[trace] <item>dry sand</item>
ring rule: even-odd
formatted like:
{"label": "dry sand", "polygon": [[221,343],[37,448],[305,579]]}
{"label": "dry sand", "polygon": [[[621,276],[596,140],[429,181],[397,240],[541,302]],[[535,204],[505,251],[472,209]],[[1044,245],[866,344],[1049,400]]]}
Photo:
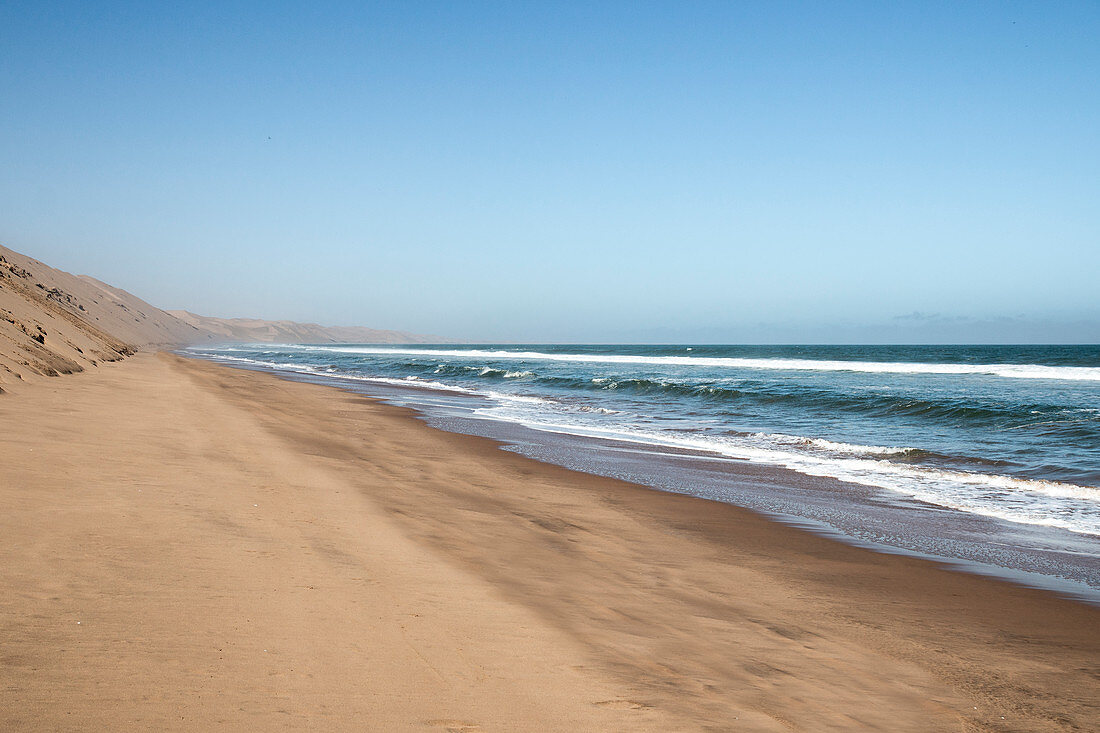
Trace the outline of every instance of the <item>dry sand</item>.
{"label": "dry sand", "polygon": [[0,548],[0,730],[190,729],[445,730],[747,730],[1027,731],[1100,729],[1100,610],[997,581],[944,570],[931,563],[854,548],[781,525],[740,509],[568,471],[498,450],[492,441],[431,430],[404,411],[337,390],[163,355],[141,355],[69,378],[46,380],[0,399]]}

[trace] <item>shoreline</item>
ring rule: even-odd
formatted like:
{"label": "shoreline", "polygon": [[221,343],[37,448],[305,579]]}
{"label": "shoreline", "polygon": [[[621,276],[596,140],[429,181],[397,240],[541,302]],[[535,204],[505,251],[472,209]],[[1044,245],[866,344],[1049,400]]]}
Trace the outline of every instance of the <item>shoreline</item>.
{"label": "shoreline", "polygon": [[[142,356],[0,398],[0,417],[25,424],[23,433],[0,438],[15,462],[1,498],[16,510],[1,522],[11,548],[4,586],[18,591],[3,601],[6,700],[0,715],[10,728],[74,728],[111,720],[130,726],[305,727],[323,718],[332,729],[385,720],[387,729],[553,729],[694,730],[739,725],[748,730],[1068,730],[1100,724],[1094,696],[1100,645],[1100,610],[1047,592],[946,569],[930,561],[860,548],[776,522],[743,508],[586,474],[505,451],[489,439],[432,429],[410,410],[331,388],[166,354]],[[269,636],[286,645],[276,662],[260,644]],[[234,642],[233,664],[210,661]],[[251,612],[266,634],[240,623]],[[421,616],[389,617],[414,605]],[[461,671],[435,676],[424,668]]]}
{"label": "shoreline", "polygon": [[[502,450],[513,451],[541,462],[607,478],[616,478],[654,490],[686,495],[745,508],[774,521],[861,548],[929,560],[956,571],[979,575],[1054,593],[1082,603],[1100,607],[1100,564],[1082,558],[1095,558],[1094,537],[1052,527],[1014,523],[1003,519],[942,507],[907,495],[831,477],[803,473],[781,466],[735,459],[698,449],[539,429],[509,421],[449,415],[454,406],[481,397],[430,385],[407,386],[384,380],[361,379],[194,354],[184,349],[176,355],[300,382],[332,387],[411,409],[430,428],[495,440]],[[711,462],[715,468],[700,467],[700,459]],[[638,456],[632,461],[621,458],[626,452]],[[608,451],[620,454],[606,461]]]}

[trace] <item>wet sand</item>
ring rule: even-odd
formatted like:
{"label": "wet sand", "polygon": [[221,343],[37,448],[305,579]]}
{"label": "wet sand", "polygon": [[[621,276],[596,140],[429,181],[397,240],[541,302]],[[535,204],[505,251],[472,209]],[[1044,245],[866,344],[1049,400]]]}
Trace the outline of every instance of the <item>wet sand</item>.
{"label": "wet sand", "polygon": [[874,553],[788,527],[739,508],[570,471],[499,450],[491,440],[431,430],[407,411],[337,390],[165,355],[142,355],[80,375],[44,381],[0,398],[2,593],[0,606],[0,730],[166,729],[481,730],[747,730],[1031,731],[1100,729],[1100,610],[1035,590],[952,571],[919,559]]}

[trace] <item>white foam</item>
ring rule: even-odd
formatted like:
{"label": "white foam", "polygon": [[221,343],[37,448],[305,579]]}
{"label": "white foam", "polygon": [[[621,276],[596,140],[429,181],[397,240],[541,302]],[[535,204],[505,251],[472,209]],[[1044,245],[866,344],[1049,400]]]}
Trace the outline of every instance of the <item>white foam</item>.
{"label": "white foam", "polygon": [[[202,354],[202,355],[224,361],[238,362],[275,369],[305,373],[314,373],[318,371],[316,366],[305,364],[299,364],[292,362],[273,362],[262,360],[242,357],[228,356],[219,351],[218,353]],[[224,351],[244,351],[237,349],[227,349]]]}
{"label": "white foam", "polygon": [[750,436],[778,444],[784,444],[796,447],[803,447],[814,448],[835,453],[858,455],[869,455],[878,456],[899,455],[911,452],[918,449],[907,447],[872,446],[849,443],[777,433],[755,433]]}
{"label": "white foam", "polygon": [[470,349],[420,349],[377,347],[336,347],[287,344],[287,348],[340,353],[384,355],[416,355],[453,358],[506,359],[530,361],[557,361],[582,363],[631,364],[804,371],[838,371],[905,374],[986,375],[1018,379],[1042,379],[1080,381],[1100,381],[1100,367],[1057,366],[1034,364],[971,364],[824,360],[806,359],[625,355],[609,354],[567,354],[525,351]]}
{"label": "white foam", "polygon": [[476,391],[432,380],[424,380],[414,376],[407,377],[402,379],[381,377],[365,377],[340,373],[339,378],[372,383],[384,384],[403,387],[409,387],[437,391],[442,391],[473,395],[480,395]]}
{"label": "white foam", "polygon": [[[790,435],[758,433],[739,437],[689,435],[672,432],[658,432],[628,425],[611,427],[567,422],[567,416],[513,411],[503,407],[479,412],[486,417],[520,423],[532,429],[643,444],[684,448],[792,470],[806,475],[826,477],[890,491],[933,505],[1017,523],[1055,527],[1081,534],[1100,536],[1100,488],[990,474],[982,474],[897,463],[879,457],[912,449],[856,445]],[[810,450],[805,447],[821,449],[833,454]]]}

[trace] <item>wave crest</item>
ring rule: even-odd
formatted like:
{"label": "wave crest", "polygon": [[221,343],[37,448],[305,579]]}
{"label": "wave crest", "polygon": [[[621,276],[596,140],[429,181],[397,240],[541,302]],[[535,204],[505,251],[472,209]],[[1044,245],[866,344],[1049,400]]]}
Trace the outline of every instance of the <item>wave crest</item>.
{"label": "wave crest", "polygon": [[810,359],[605,354],[568,354],[543,352],[476,349],[425,349],[346,346],[285,345],[284,348],[354,354],[387,355],[416,355],[453,358],[506,359],[529,361],[558,361],[582,363],[638,364],[802,371],[835,371],[908,374],[985,375],[1016,379],[1039,379],[1081,381],[1100,381],[1100,367],[1060,366],[1037,364],[989,364],[826,360]]}

